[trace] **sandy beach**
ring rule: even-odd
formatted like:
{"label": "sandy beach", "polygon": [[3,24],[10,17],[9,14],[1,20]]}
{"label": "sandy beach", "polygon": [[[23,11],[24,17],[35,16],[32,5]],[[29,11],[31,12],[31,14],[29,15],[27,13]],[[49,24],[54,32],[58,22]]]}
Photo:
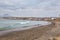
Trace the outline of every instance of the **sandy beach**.
{"label": "sandy beach", "polygon": [[6,34],[8,35],[0,36],[0,40],[47,40],[51,37],[52,37],[60,35],[60,32],[57,30],[60,30],[60,29],[59,25],[60,27],[60,22],[54,22],[55,24],[52,23],[52,24],[41,26],[33,28],[26,30],[20,31],[16,31]]}

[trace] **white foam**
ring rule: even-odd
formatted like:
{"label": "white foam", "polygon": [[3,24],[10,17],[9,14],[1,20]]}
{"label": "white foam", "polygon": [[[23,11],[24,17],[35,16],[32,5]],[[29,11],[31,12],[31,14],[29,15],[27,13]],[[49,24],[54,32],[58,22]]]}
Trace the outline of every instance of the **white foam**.
{"label": "white foam", "polygon": [[19,20],[2,20],[4,21],[0,21],[0,28],[3,28],[1,29],[6,28],[25,28],[36,25],[40,24],[41,25],[46,25],[51,24],[51,22],[43,21],[33,21],[21,20],[23,21]]}

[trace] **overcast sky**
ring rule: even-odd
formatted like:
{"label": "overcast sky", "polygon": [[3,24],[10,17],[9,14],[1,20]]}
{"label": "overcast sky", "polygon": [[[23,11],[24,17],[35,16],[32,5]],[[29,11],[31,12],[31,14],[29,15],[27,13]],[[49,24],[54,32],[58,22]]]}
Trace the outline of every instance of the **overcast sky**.
{"label": "overcast sky", "polygon": [[22,16],[27,17],[25,16],[29,17],[27,16],[32,17],[59,17],[60,13],[60,0],[0,0],[0,15],[8,14],[12,16],[18,16],[18,17]]}

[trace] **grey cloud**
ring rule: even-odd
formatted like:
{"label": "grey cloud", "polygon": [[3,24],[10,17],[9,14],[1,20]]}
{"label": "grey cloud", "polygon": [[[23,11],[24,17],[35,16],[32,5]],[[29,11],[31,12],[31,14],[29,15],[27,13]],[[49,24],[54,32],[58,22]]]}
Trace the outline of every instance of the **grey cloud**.
{"label": "grey cloud", "polygon": [[[37,16],[38,17],[38,16],[41,17],[41,16],[54,16],[55,17],[56,16],[57,17],[57,15],[59,15],[60,14],[60,11],[59,10],[60,10],[60,0],[0,0],[0,10],[4,11],[4,12],[0,12],[1,13],[5,14],[6,13],[13,15],[13,16]],[[41,9],[40,11],[39,9]],[[8,10],[10,10],[9,12]],[[12,13],[11,11],[13,11]],[[25,10],[28,9],[28,10]],[[4,9],[6,9],[4,10]],[[7,10],[5,11],[5,10]],[[3,10],[2,9],[3,9]],[[31,9],[31,10],[30,9]],[[34,10],[33,10],[34,9]],[[59,12],[58,12],[59,11]]]}
{"label": "grey cloud", "polygon": [[[4,3],[2,2],[2,5],[0,4],[0,6],[1,8],[5,8],[5,9],[12,9],[12,10],[16,10],[16,9],[26,9],[26,8],[31,7],[32,8],[33,7],[33,8],[38,8],[39,7],[39,8],[51,8],[51,7],[56,7],[56,6],[59,6],[60,4],[59,4],[60,2],[58,2],[58,0],[57,1],[56,0],[24,0],[20,2],[19,0],[16,0],[15,1],[13,0],[13,1],[11,0],[10,2],[8,1],[7,2],[9,2],[9,4],[6,4],[6,2]],[[13,5],[10,5],[11,2]],[[18,1],[16,2],[16,1]],[[40,5],[40,6],[39,6]],[[36,7],[37,6],[37,7]]]}

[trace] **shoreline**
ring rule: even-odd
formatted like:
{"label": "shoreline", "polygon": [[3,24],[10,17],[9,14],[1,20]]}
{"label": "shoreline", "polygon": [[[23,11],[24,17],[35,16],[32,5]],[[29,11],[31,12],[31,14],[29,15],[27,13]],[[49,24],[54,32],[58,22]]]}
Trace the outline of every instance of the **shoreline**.
{"label": "shoreline", "polygon": [[[49,33],[51,33],[51,30],[57,27],[54,23],[55,23],[54,20],[53,21],[54,23],[51,24],[49,25],[40,26],[35,28],[32,28],[27,30],[23,30],[23,31],[15,31],[3,36],[0,36],[0,40],[39,40],[39,38],[41,38],[44,35],[46,37],[47,33],[49,31]],[[40,19],[34,19],[33,17],[32,19],[28,19],[28,20],[31,20],[34,21],[35,20],[35,21],[40,21]],[[27,19],[24,19],[24,20],[27,20]],[[20,19],[19,17],[18,19]],[[11,20],[10,18],[9,20]],[[51,20],[50,22],[52,22]],[[14,19],[13,19],[14,20]],[[46,20],[45,20],[46,21]],[[46,35],[45,35],[46,34]],[[51,34],[50,34],[51,35]]]}
{"label": "shoreline", "polygon": [[30,29],[21,31],[15,31],[8,34],[0,37],[0,40],[18,40],[16,39],[21,40],[32,40],[36,39],[40,37],[45,33],[47,32],[45,31],[51,30],[55,25],[50,24],[50,25],[43,26]]}

